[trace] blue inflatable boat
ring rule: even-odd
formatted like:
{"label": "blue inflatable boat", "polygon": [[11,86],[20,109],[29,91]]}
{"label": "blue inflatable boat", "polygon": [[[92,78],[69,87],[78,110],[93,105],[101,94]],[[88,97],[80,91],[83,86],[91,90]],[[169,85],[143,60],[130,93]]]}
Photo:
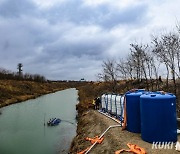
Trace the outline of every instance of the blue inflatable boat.
{"label": "blue inflatable boat", "polygon": [[47,123],[48,126],[54,126],[58,125],[61,121],[59,118],[54,118],[50,119]]}

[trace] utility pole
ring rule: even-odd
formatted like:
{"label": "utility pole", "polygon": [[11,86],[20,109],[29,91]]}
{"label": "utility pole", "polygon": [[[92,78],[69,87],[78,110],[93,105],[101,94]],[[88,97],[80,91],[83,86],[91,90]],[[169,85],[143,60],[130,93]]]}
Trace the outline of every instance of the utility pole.
{"label": "utility pole", "polygon": [[18,75],[21,76],[22,76],[22,73],[23,69],[22,71],[23,64],[22,63],[18,63],[17,67],[18,71]]}

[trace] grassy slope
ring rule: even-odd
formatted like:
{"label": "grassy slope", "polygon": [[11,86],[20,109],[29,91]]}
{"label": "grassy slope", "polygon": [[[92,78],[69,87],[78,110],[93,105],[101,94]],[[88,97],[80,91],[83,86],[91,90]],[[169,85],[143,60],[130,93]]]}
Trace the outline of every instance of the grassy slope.
{"label": "grassy slope", "polygon": [[67,82],[58,83],[54,82],[48,83],[41,83],[29,81],[25,81],[7,80],[0,80],[0,107],[6,106],[11,104],[16,103],[30,99],[35,98],[41,95],[65,89],[70,87],[70,84],[65,83]]}

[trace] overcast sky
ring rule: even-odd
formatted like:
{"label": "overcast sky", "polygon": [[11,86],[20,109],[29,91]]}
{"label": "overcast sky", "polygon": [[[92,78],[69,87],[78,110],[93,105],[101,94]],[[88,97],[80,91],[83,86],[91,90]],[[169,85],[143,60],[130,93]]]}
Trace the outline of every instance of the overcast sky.
{"label": "overcast sky", "polygon": [[87,80],[96,80],[96,74],[100,72],[102,61],[111,58],[119,58],[126,57],[129,51],[129,44],[135,42],[135,41],[144,43],[149,42],[151,34],[158,33],[163,30],[169,30],[174,28],[177,21],[180,21],[180,0],[93,0],[0,0],[0,67],[8,69],[13,71],[17,71],[17,63],[23,63],[23,72],[28,72],[33,74],[37,73],[43,75],[48,79],[59,80],[57,79],[78,80],[84,78]]}

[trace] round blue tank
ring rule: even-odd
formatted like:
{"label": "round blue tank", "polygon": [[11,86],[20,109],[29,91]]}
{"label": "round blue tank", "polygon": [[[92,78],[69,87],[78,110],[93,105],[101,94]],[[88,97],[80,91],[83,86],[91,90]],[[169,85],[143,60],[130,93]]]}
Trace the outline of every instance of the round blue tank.
{"label": "round blue tank", "polygon": [[177,131],[176,112],[176,99],[175,95],[171,94],[157,94],[153,93],[155,94],[147,94],[141,95],[140,100],[141,121],[141,136],[143,140],[151,143],[156,142],[176,142],[177,140]]}
{"label": "round blue tank", "polygon": [[140,96],[145,93],[147,92],[143,89],[140,89],[134,92],[130,92],[130,91],[125,94],[126,98],[126,105],[127,121],[127,130],[131,132],[138,133],[142,132],[141,131],[141,127],[140,114]]}

